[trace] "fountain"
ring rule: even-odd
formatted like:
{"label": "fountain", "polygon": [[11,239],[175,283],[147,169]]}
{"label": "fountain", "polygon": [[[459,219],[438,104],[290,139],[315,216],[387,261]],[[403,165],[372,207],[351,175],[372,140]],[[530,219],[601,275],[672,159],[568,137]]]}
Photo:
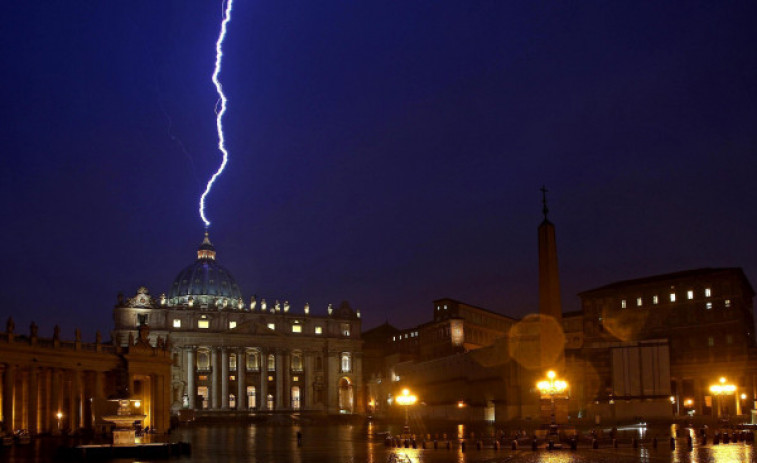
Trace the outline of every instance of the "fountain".
{"label": "fountain", "polygon": [[147,416],[143,414],[133,414],[130,408],[130,400],[126,399],[116,399],[112,401],[118,402],[119,406],[116,415],[111,415],[103,416],[102,419],[115,424],[115,428],[113,431],[113,445],[136,445],[136,433],[134,427],[134,421],[141,422]]}

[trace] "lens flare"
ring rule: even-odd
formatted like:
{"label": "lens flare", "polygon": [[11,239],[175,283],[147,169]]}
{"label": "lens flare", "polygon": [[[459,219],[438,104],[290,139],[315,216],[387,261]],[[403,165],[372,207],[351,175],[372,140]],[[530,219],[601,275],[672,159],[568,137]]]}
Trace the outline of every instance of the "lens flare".
{"label": "lens flare", "polygon": [[206,228],[210,226],[210,222],[205,215],[205,201],[215,181],[221,174],[225,168],[228,161],[228,152],[225,146],[225,139],[223,129],[222,120],[227,108],[227,98],[223,91],[222,85],[219,79],[223,54],[222,47],[227,31],[227,25],[231,18],[232,0],[225,0],[223,4],[223,13],[220,32],[216,44],[216,58],[214,71],[212,75],[212,79],[219,97],[215,105],[216,121],[216,125],[218,136],[218,148],[222,155],[222,161],[219,167],[209,180],[206,186],[205,190],[201,196],[199,206],[199,214]]}

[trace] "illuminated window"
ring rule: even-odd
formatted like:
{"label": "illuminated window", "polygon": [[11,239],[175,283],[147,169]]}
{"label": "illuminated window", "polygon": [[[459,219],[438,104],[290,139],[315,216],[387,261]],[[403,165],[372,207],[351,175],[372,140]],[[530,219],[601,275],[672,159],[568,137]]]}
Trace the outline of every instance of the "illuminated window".
{"label": "illuminated window", "polygon": [[726,308],[731,307],[731,301],[728,299],[726,299],[725,302],[725,306]]}
{"label": "illuminated window", "polygon": [[274,399],[272,394],[269,394],[268,393],[266,403],[267,401],[267,406],[268,410],[273,410],[274,408]]}
{"label": "illuminated window", "polygon": [[321,326],[316,326],[315,329],[315,334],[319,335],[322,334],[323,330]]}
{"label": "illuminated window", "polygon": [[247,408],[250,409],[255,409],[256,407],[256,388],[253,386],[247,386],[246,390],[247,392]]}
{"label": "illuminated window", "polygon": [[692,299],[693,299],[694,294],[693,290],[688,290],[687,293],[687,299],[691,300]]}
{"label": "illuminated window", "polygon": [[209,320],[198,320],[198,328],[204,329],[208,329],[209,327]]}
{"label": "illuminated window", "polygon": [[705,297],[711,297],[711,289],[709,288],[705,288],[704,294],[705,292]]}
{"label": "illuminated window", "polygon": [[302,326],[298,324],[294,324],[296,325],[292,325],[292,332],[295,333],[301,333],[302,331]]}
{"label": "illuminated window", "polygon": [[208,378],[207,375],[199,375],[198,378],[201,381],[207,381]]}
{"label": "illuminated window", "polygon": [[342,353],[341,356],[341,372],[350,372],[351,370],[351,355],[348,353]]}
{"label": "illuminated window", "polygon": [[670,293],[670,302],[675,302],[676,300],[676,294],[674,293]]}
{"label": "illuminated window", "polygon": [[712,304],[713,303],[709,302],[707,303],[706,304],[706,309],[708,310],[712,309]]}
{"label": "illuminated window", "polygon": [[711,336],[709,337],[708,338],[708,345],[709,347],[713,347],[715,344],[714,339],[715,338]]}
{"label": "illuminated window", "polygon": [[273,330],[275,330],[275,324],[273,323],[268,323],[267,325],[268,329]]}
{"label": "illuminated window", "polygon": [[444,310],[447,310],[448,306],[447,308],[447,305],[444,305]]}
{"label": "illuminated window", "polygon": [[173,322],[173,327],[176,328],[180,328],[181,326],[181,320],[179,319],[174,319]]}
{"label": "illuminated window", "polygon": [[636,303],[637,301],[637,306],[642,306],[642,298],[640,297],[638,297]]}
{"label": "illuminated window", "polygon": [[436,309],[438,311],[440,311],[441,307],[440,309],[440,306],[437,306]]}
{"label": "illuminated window", "polygon": [[236,380],[236,376],[232,375],[229,376],[229,381],[234,381]]}
{"label": "illuminated window", "polygon": [[237,358],[236,354],[230,354],[228,358],[229,365],[229,369],[232,370],[236,370],[237,366]]}
{"label": "illuminated window", "polygon": [[397,342],[396,341],[396,336],[393,336],[392,340],[393,338],[393,341]]}
{"label": "illuminated window", "polygon": [[624,299],[622,300],[621,301],[621,308],[625,309],[627,306],[626,300]]}
{"label": "illuminated window", "polygon": [[342,323],[341,326],[341,331],[343,336],[350,336],[350,324],[348,323]]}
{"label": "illuminated window", "polygon": [[236,398],[234,394],[229,394],[229,406],[231,409],[235,409],[236,407]]}
{"label": "illuminated window", "polygon": [[292,379],[293,382],[298,382],[299,380],[299,376],[293,376]]}
{"label": "illuminated window", "polygon": [[229,329],[233,329],[236,328],[237,324],[237,322],[235,321],[230,321],[229,324]]}
{"label": "illuminated window", "polygon": [[270,371],[275,371],[275,358],[274,354],[269,354],[267,360],[267,370]]}
{"label": "illuminated window", "polygon": [[250,370],[257,371],[259,368],[259,354],[260,353],[252,351],[254,352],[247,352],[247,357],[246,361],[247,365],[247,369]]}
{"label": "illuminated window", "polygon": [[148,325],[148,315],[146,314],[138,314],[137,317],[137,321],[136,326]]}
{"label": "illuminated window", "polygon": [[270,382],[274,381],[274,377],[271,375],[268,376],[268,381]]}
{"label": "illuminated window", "polygon": [[299,352],[293,352],[291,355],[291,367],[292,371],[302,371],[303,369],[303,363],[302,354]]}
{"label": "illuminated window", "polygon": [[654,304],[658,304],[659,302],[659,297],[656,295],[654,295],[652,299],[653,303]]}
{"label": "illuminated window", "polygon": [[299,386],[292,386],[291,389],[291,408],[294,410],[299,410],[300,408],[300,390]]}

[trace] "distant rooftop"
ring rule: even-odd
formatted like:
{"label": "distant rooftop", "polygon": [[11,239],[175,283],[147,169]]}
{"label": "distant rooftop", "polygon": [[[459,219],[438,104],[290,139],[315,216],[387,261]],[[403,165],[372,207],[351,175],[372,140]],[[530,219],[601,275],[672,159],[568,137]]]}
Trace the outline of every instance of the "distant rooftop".
{"label": "distant rooftop", "polygon": [[579,296],[589,295],[591,293],[622,288],[632,286],[641,286],[654,283],[681,280],[699,277],[712,276],[720,274],[733,274],[741,278],[752,294],[754,294],[754,290],[740,267],[729,267],[727,268],[704,268],[688,270],[634,279],[618,281],[610,284],[593,289],[581,292]]}

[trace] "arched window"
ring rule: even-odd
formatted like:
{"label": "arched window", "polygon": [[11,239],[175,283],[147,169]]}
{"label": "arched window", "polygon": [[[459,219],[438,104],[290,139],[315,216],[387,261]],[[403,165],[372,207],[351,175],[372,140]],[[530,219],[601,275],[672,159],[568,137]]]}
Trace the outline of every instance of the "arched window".
{"label": "arched window", "polygon": [[275,355],[273,354],[269,354],[268,356],[267,363],[267,367],[268,371],[275,371]]}
{"label": "arched window", "polygon": [[300,390],[299,386],[293,386],[291,389],[291,408],[294,410],[299,410],[300,408]]}
{"label": "arched window", "polygon": [[235,354],[230,354],[228,358],[229,364],[229,369],[233,371],[237,369],[237,355]]}
{"label": "arched window", "polygon": [[235,409],[236,407],[236,396],[233,394],[229,394],[229,406],[231,409]]}
{"label": "arched window", "polygon": [[274,399],[272,394],[268,394],[267,397],[267,409],[269,410],[273,410],[274,408]]}
{"label": "arched window", "polygon": [[350,372],[351,370],[351,355],[348,353],[342,353],[341,356],[341,372]]}
{"label": "arched window", "polygon": [[247,351],[247,359],[246,361],[248,370],[255,371],[259,370],[259,353],[256,351]]}
{"label": "arched window", "polygon": [[296,372],[300,372],[303,370],[303,366],[302,353],[298,352],[293,352],[291,358],[291,370]]}
{"label": "arched window", "polygon": [[210,366],[210,358],[208,350],[199,350],[197,353],[197,370],[209,370]]}

